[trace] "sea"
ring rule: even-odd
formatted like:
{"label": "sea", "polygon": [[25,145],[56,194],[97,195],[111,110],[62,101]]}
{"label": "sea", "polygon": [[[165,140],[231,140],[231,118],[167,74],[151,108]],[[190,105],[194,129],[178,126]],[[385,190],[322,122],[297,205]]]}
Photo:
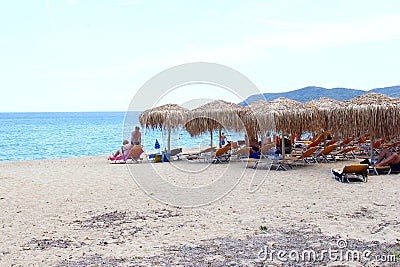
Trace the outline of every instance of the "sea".
{"label": "sea", "polygon": [[[140,112],[131,112],[128,117],[127,112],[20,112],[0,113],[0,161],[31,160],[35,160],[104,155],[105,158],[119,149],[124,139],[130,140],[130,135],[135,126],[140,126],[138,119]],[[200,148],[209,146],[211,141],[210,132],[197,137],[191,137],[185,129],[178,129],[171,132],[171,149],[180,147],[187,148]],[[155,151],[167,148],[167,131],[160,129],[147,129],[141,128],[142,134],[142,143],[145,151]],[[237,140],[245,138],[243,133],[231,133],[224,131],[229,140]],[[218,146],[218,133],[213,131],[213,145]],[[160,149],[155,148],[156,139],[160,145]]]}

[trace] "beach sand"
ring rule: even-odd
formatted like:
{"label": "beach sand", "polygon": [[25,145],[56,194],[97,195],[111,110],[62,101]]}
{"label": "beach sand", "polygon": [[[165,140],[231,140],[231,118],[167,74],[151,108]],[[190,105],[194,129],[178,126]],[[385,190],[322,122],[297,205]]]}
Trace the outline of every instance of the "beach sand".
{"label": "beach sand", "polygon": [[[163,204],[144,193],[134,181],[125,165],[109,164],[104,156],[34,161],[0,162],[0,266],[84,266],[88,265],[115,266],[186,265],[190,263],[194,265],[260,265],[259,252],[263,245],[284,248],[306,248],[317,242],[333,243],[340,238],[358,246],[369,246],[381,253],[400,252],[400,174],[369,176],[368,183],[342,184],[331,178],[330,168],[341,167],[353,161],[318,164],[286,171],[271,171],[262,185],[255,193],[249,193],[248,188],[255,170],[244,168],[241,162],[233,162],[228,165],[231,172],[243,174],[239,184],[226,196],[208,205],[194,208],[181,208]],[[146,161],[138,164],[129,164],[130,170],[139,175],[145,175],[155,169],[172,182],[184,186],[201,186],[211,181],[226,170],[228,164],[190,163],[184,160],[175,162],[171,165],[167,163],[153,164]],[[183,176],[177,168],[198,170]],[[281,265],[275,261],[276,267]]]}

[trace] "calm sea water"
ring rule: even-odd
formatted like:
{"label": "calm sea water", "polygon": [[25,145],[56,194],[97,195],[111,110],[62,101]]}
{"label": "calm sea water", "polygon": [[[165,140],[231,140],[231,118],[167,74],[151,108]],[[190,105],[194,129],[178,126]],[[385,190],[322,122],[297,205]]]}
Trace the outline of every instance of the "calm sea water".
{"label": "calm sea water", "polygon": [[[83,156],[106,155],[116,151],[121,145],[123,139],[130,139],[130,133],[138,123],[137,117],[140,113],[129,114],[129,122],[125,122],[125,112],[70,112],[42,113],[0,113],[0,161],[27,160],[78,157]],[[178,147],[204,147],[210,145],[210,134],[205,134],[199,137],[192,138],[185,130],[181,129],[171,132],[171,148]],[[154,150],[155,139],[158,139],[162,149],[167,146],[167,134],[160,130],[150,130],[142,129],[142,140],[145,150]],[[233,133],[227,137],[232,140],[243,139],[242,135]],[[217,144],[217,133],[214,133],[214,140],[213,145]]]}

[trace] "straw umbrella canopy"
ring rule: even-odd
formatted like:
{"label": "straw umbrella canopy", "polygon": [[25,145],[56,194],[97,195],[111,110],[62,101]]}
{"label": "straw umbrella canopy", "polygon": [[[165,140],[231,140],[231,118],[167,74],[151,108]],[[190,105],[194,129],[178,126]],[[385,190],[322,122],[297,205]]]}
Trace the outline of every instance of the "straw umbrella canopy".
{"label": "straw umbrella canopy", "polygon": [[400,131],[398,124],[400,120],[400,107],[398,99],[392,98],[382,94],[372,93],[361,95],[345,102],[346,107],[340,111],[336,113],[336,118],[338,129],[343,133],[348,135],[354,132],[354,130],[363,132],[364,131],[368,131],[371,136],[376,137],[383,137],[393,135],[398,135]]}
{"label": "straw umbrella canopy", "polygon": [[245,125],[250,129],[262,132],[271,131],[287,133],[300,133],[309,130],[313,128],[312,122],[314,117],[313,109],[307,107],[300,102],[282,97],[269,102],[262,100],[256,101],[249,105],[242,116]]}
{"label": "straw umbrella canopy", "polygon": [[338,131],[339,131],[346,135],[354,134],[354,131],[361,132],[367,132],[370,134],[371,148],[371,160],[373,155],[373,147],[372,145],[377,137],[386,137],[400,134],[400,130],[398,124],[400,120],[400,106],[398,100],[395,99],[382,94],[372,93],[361,95],[345,102],[346,107],[335,114],[335,119],[337,122]]}
{"label": "straw umbrella canopy", "polygon": [[240,112],[240,116],[245,126],[247,135],[250,137],[255,136],[259,133],[263,134],[268,131],[272,131],[275,130],[275,124],[274,117],[271,111],[271,107],[269,106],[269,102],[262,100],[258,100],[253,102],[247,106],[243,107],[242,111]]}
{"label": "straw umbrella canopy", "polygon": [[143,112],[139,116],[139,121],[143,127],[154,129],[158,128],[163,130],[164,129],[168,130],[168,151],[170,151],[170,135],[171,129],[176,129],[183,125],[187,118],[187,114],[189,110],[182,107],[176,104],[168,104],[149,109]]}
{"label": "straw umbrella canopy", "polygon": [[293,100],[285,98],[280,98],[270,101],[270,105],[275,114],[275,121],[277,130],[288,133],[300,133],[314,129],[313,123],[315,114],[313,108],[306,107],[303,103]]}
{"label": "straw umbrella canopy", "polygon": [[[281,132],[283,141],[284,134],[301,133],[305,131],[309,131],[313,128],[312,123],[314,114],[312,109],[297,101],[285,98],[278,98],[269,102],[261,100],[260,101],[256,101],[249,105],[243,113],[242,117],[247,129],[253,132],[257,132],[264,133],[268,131]],[[284,143],[282,142],[282,153],[284,158]]]}
{"label": "straw umbrella canopy", "polygon": [[314,125],[316,131],[325,130],[323,131],[330,130],[337,130],[336,124],[337,122],[333,120],[335,114],[345,107],[345,103],[330,98],[322,97],[318,99],[309,101],[305,103],[305,106],[314,110],[315,114],[314,115],[314,121],[313,125]]}
{"label": "straw umbrella canopy", "polygon": [[393,98],[393,103],[397,105],[400,105],[400,98]]}
{"label": "straw umbrella canopy", "polygon": [[243,125],[239,116],[242,109],[240,105],[222,100],[215,100],[192,110],[189,112],[187,121],[184,126],[191,136],[197,136],[201,134],[206,132],[210,132],[212,140],[212,131],[219,130],[220,137],[222,128],[229,130],[238,131],[238,132],[243,130]]}

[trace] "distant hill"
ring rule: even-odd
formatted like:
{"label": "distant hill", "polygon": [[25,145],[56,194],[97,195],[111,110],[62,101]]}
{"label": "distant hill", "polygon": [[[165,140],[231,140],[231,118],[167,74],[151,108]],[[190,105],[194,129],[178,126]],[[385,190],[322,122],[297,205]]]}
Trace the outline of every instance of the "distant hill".
{"label": "distant hill", "polygon": [[344,88],[335,88],[329,89],[321,87],[310,86],[307,87],[288,92],[278,93],[268,93],[253,95],[249,97],[243,102],[239,103],[241,105],[246,105],[258,100],[263,99],[270,101],[280,97],[283,97],[295,100],[301,102],[305,102],[322,97],[326,97],[342,101],[348,100],[354,97],[371,92],[384,94],[391,97],[400,97],[400,86],[395,86],[382,88],[378,88],[367,91],[354,89]]}

